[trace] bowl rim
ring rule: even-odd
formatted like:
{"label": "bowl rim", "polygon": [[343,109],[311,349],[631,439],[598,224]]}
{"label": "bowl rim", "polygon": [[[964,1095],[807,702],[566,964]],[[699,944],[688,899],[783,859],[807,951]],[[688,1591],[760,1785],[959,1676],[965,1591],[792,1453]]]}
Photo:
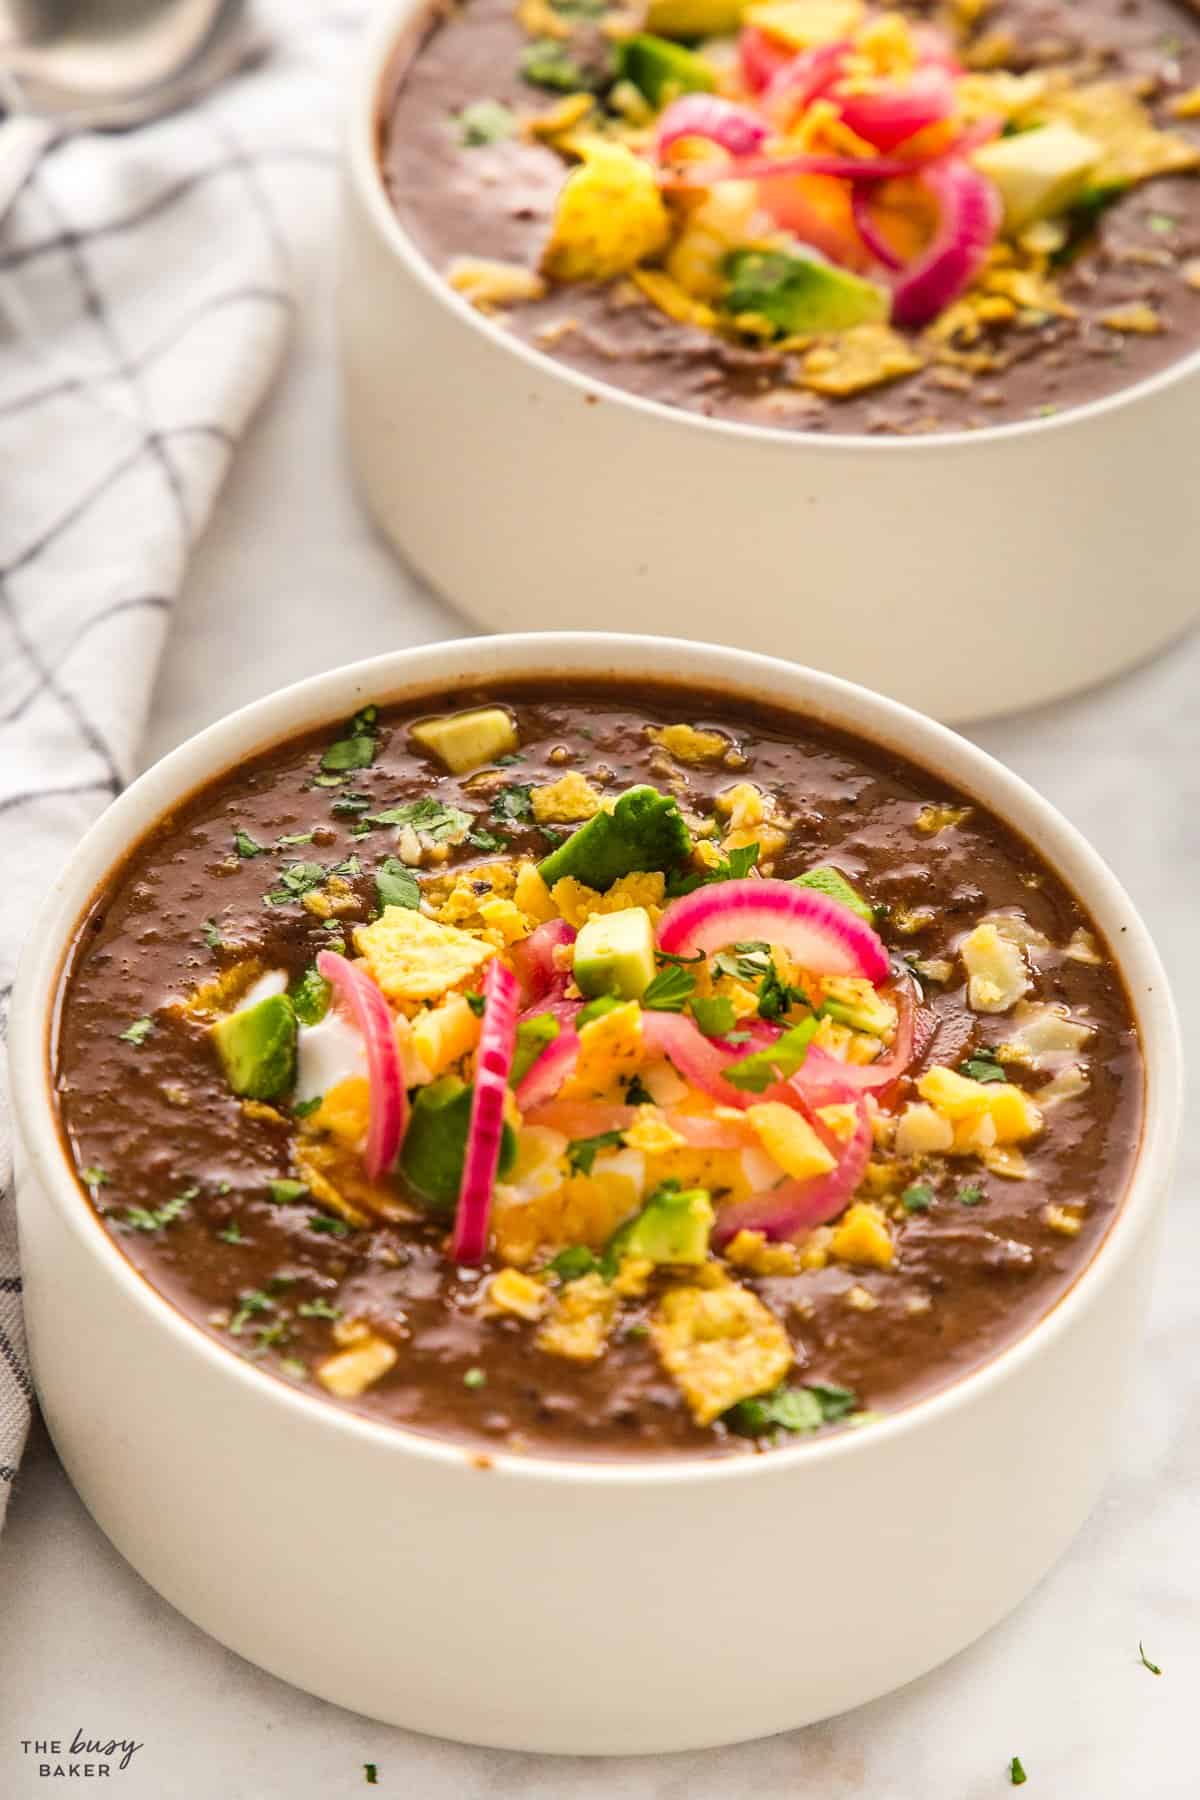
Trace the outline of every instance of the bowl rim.
{"label": "bowl rim", "polygon": [[383,183],[379,151],[383,93],[403,31],[422,12],[435,12],[439,0],[386,0],[366,32],[350,88],[344,139],[344,163],[366,216],[380,241],[415,281],[457,322],[524,363],[531,373],[577,390],[585,398],[604,400],[664,427],[702,431],[801,453],[861,454],[888,457],[994,445],[1097,422],[1200,375],[1200,345],[1139,381],[1045,417],[1011,421],[973,430],[948,430],[911,437],[843,433],[815,433],[710,416],[666,404],[578,370],[515,337],[468,302],[437,275],[393,210]]}
{"label": "bowl rim", "polygon": [[[823,1460],[872,1454],[871,1447],[919,1430],[974,1403],[1040,1355],[1048,1355],[1078,1315],[1099,1301],[1141,1239],[1171,1174],[1182,1109],[1183,1056],[1177,1017],[1164,969],[1146,927],[1122,886],[1081,834],[1026,782],[961,735],[871,690],[779,658],[687,640],[622,633],[539,632],[451,640],[395,651],[318,673],[244,705],[180,744],[135,780],[90,826],[44,901],[16,972],[10,1018],[11,1086],[18,1141],[48,1201],[153,1332],[163,1330],[213,1372],[332,1436],[446,1466],[490,1469],[521,1480],[625,1486],[760,1479]],[[1145,1085],[1141,1138],[1122,1201],[1096,1250],[1052,1309],[1001,1351],[956,1380],[873,1422],[870,1428],[777,1448],[768,1456],[598,1459],[496,1450],[368,1417],[285,1382],[234,1354],[180,1311],[124,1256],[85,1196],[59,1129],[51,1061],[67,961],[81,921],[131,848],[181,801],[244,759],[344,715],[370,697],[384,706],[507,680],[553,679],[555,674],[602,683],[628,675],[729,693],[752,703],[761,686],[768,703],[839,727],[935,770],[976,796],[1020,836],[1036,842],[1070,886],[1097,921],[1120,915],[1120,931],[1104,930],[1140,1029]]]}

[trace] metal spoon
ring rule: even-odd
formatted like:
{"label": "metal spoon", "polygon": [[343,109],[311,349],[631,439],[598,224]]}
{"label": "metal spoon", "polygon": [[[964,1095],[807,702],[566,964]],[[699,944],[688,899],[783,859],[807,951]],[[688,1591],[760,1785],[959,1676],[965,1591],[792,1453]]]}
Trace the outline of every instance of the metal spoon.
{"label": "metal spoon", "polygon": [[122,129],[140,124],[187,103],[245,58],[248,44],[241,27],[245,0],[0,0],[0,96],[8,115],[0,127],[0,218],[4,215],[43,150],[71,131]]}

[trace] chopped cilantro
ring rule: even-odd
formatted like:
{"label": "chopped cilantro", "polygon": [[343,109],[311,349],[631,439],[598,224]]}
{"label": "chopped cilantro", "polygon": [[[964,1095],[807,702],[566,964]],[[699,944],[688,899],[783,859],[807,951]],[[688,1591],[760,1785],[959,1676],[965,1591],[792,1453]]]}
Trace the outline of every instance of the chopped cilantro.
{"label": "chopped cilantro", "polygon": [[508,752],[494,758],[492,766],[497,767],[504,767],[525,761],[524,755],[519,752]]}
{"label": "chopped cilantro", "polygon": [[264,896],[264,903],[273,906],[282,906],[300,900],[304,895],[322,885],[326,879],[327,872],[322,864],[298,861],[285,866],[278,874],[277,885]]}
{"label": "chopped cilantro", "polygon": [[477,1017],[482,1017],[486,1009],[486,996],[481,992],[476,991],[465,993],[465,998],[473,1014]]}
{"label": "chopped cilantro", "polygon": [[683,874],[673,874],[668,877],[666,892],[668,898],[675,898],[689,893],[702,886],[733,879],[741,879],[747,876],[758,861],[760,850],[758,842],[734,849],[713,868],[701,873]]}
{"label": "chopped cilantro", "polygon": [[1005,1082],[1007,1078],[1005,1070],[990,1050],[982,1050],[975,1053],[960,1065],[960,1072],[978,1082],[983,1083]]}
{"label": "chopped cilantro", "polygon": [[265,1350],[287,1341],[290,1336],[290,1327],[284,1320],[277,1320],[257,1328],[255,1334],[260,1350]]}
{"label": "chopped cilantro", "polygon": [[457,117],[461,140],[467,146],[474,147],[496,143],[514,135],[517,127],[517,118],[510,108],[493,99],[483,99],[466,105]]}
{"label": "chopped cilantro", "polygon": [[322,1104],[323,1096],[317,1095],[304,1101],[294,1102],[292,1109],[293,1115],[297,1118],[303,1119],[314,1113]]}
{"label": "chopped cilantro", "polygon": [[732,944],[728,949],[717,953],[713,960],[715,973],[725,974],[749,983],[756,983],[766,975],[772,966],[769,945],[764,942],[746,940]]}
{"label": "chopped cilantro", "polygon": [[532,821],[532,786],[524,784],[515,784],[500,788],[493,798],[491,812],[492,820],[498,823],[524,824]]}
{"label": "chopped cilantro", "polygon": [[396,858],[388,856],[376,867],[374,878],[380,907],[396,906],[417,911],[420,903],[420,888],[418,880],[411,870]]}
{"label": "chopped cilantro", "polygon": [[568,1164],[572,1172],[590,1175],[598,1152],[603,1149],[619,1147],[624,1139],[621,1130],[613,1130],[569,1142],[566,1149]]}
{"label": "chopped cilantro", "polygon": [[120,1223],[124,1228],[150,1233],[164,1228],[182,1215],[187,1209],[189,1203],[200,1191],[195,1187],[191,1187],[153,1210],[136,1207],[129,1208]]}
{"label": "chopped cilantro", "polygon": [[320,769],[324,774],[341,776],[354,769],[370,766],[374,760],[377,747],[377,726],[378,708],[368,705],[357,713],[348,725],[346,735],[329,746],[321,758]]}
{"label": "chopped cilantro", "polygon": [[693,997],[689,1003],[689,1009],[702,1033],[709,1037],[723,1037],[735,1027],[736,1019],[732,1003],[727,997],[701,997]]}
{"label": "chopped cilantro", "polygon": [[625,1092],[625,1102],[632,1106],[654,1104],[653,1096],[645,1084],[640,1075],[635,1073],[629,1080]]}
{"label": "chopped cilantro", "polygon": [[407,802],[379,813],[370,815],[367,822],[373,825],[409,826],[435,842],[461,839],[472,823],[471,815],[459,808],[443,804],[427,794],[415,801]]}
{"label": "chopped cilantro", "polygon": [[238,1224],[235,1219],[226,1227],[217,1233],[218,1238],[225,1243],[232,1245],[240,1244],[245,1241]]}
{"label": "chopped cilantro", "polygon": [[279,1205],[293,1204],[307,1196],[309,1192],[306,1182],[290,1178],[281,1178],[268,1181],[268,1189],[272,1203]]}
{"label": "chopped cilantro", "polygon": [[914,1184],[905,1189],[901,1195],[901,1202],[906,1211],[912,1213],[928,1211],[934,1200],[933,1190],[927,1184]]}
{"label": "chopped cilantro", "polygon": [[257,842],[242,828],[238,828],[234,835],[234,845],[238,858],[249,859],[265,854],[265,847]]}
{"label": "chopped cilantro", "polygon": [[304,1025],[312,1026],[320,1023],[327,1013],[331,996],[330,984],[320,975],[314,964],[308,966],[303,973],[290,987],[289,994],[296,1017]]}
{"label": "chopped cilantro", "polygon": [[1027,1774],[1019,1757],[1013,1756],[1010,1761],[1008,1772],[1011,1785],[1016,1786],[1025,1784],[1028,1778]]}
{"label": "chopped cilantro", "polygon": [[279,1369],[283,1372],[298,1379],[303,1379],[307,1377],[308,1371],[307,1366],[301,1361],[292,1357],[280,1358]]}
{"label": "chopped cilantro", "polygon": [[1141,1640],[1139,1640],[1138,1648],[1140,1662],[1147,1670],[1156,1676],[1161,1676],[1163,1672],[1161,1667],[1147,1657]]}
{"label": "chopped cilantro", "polygon": [[143,1044],[154,1029],[154,1020],[148,1016],[144,1016],[137,1019],[125,1030],[119,1034],[119,1041],[123,1041],[139,1047]]}
{"label": "chopped cilantro", "polygon": [[311,842],[315,834],[312,830],[304,833],[281,835],[276,841],[273,848],[277,850]]}
{"label": "chopped cilantro", "polygon": [[222,947],[223,941],[219,928],[214,918],[210,917],[203,920],[203,941],[209,949],[215,950]]}
{"label": "chopped cilantro", "polygon": [[465,1372],[463,1378],[463,1386],[470,1390],[478,1390],[485,1386],[487,1378],[484,1370],[478,1367],[472,1367]]}
{"label": "chopped cilantro", "polygon": [[965,1206],[971,1207],[981,1204],[986,1198],[984,1189],[978,1183],[969,1183],[963,1185],[958,1191],[958,1200]]}
{"label": "chopped cilantro", "polygon": [[376,1764],[372,1762],[365,1762],[363,1766],[366,1784],[371,1785],[378,1785],[378,1768]]}
{"label": "chopped cilantro", "polygon": [[595,84],[580,64],[560,42],[551,38],[538,38],[523,51],[519,61],[519,72],[525,80],[536,86],[566,93],[585,92]]}
{"label": "chopped cilantro", "polygon": [[331,813],[341,816],[362,814],[368,811],[372,803],[370,796],[361,792],[350,791],[338,794],[331,803]]}
{"label": "chopped cilantro", "polygon": [[296,1310],[300,1317],[325,1319],[333,1321],[342,1317],[341,1310],[320,1297],[313,1300],[300,1303]]}
{"label": "chopped cilantro", "polygon": [[468,832],[466,841],[475,848],[488,852],[494,852],[506,848],[508,841],[482,828],[476,828]]}
{"label": "chopped cilantro", "polygon": [[268,1295],[259,1290],[247,1290],[238,1296],[239,1303],[229,1325],[230,1335],[240,1336],[246,1324],[251,1317],[274,1311],[275,1303]]}
{"label": "chopped cilantro", "polygon": [[674,1012],[681,1012],[686,1002],[695,991],[696,977],[674,962],[668,962],[652,979],[641,996],[641,1003],[644,1009]]}
{"label": "chopped cilantro", "polygon": [[600,1264],[592,1250],[585,1245],[572,1245],[562,1250],[546,1265],[547,1271],[560,1281],[564,1283],[578,1279],[598,1269]]}
{"label": "chopped cilantro", "polygon": [[337,1237],[345,1237],[350,1235],[351,1227],[342,1219],[319,1213],[311,1215],[308,1224],[309,1229],[316,1232]]}
{"label": "chopped cilantro", "polygon": [[775,1043],[765,1049],[753,1052],[724,1069],[724,1078],[743,1091],[762,1093],[777,1081],[787,1079],[802,1066],[816,1028],[816,1020],[809,1018],[783,1032]]}
{"label": "chopped cilantro", "polygon": [[817,1430],[821,1425],[843,1419],[858,1407],[857,1397],[852,1390],[829,1384],[814,1383],[801,1386],[780,1385],[767,1394],[739,1401],[723,1415],[726,1422],[741,1435],[764,1436],[768,1431],[781,1430],[803,1434]]}
{"label": "chopped cilantro", "polygon": [[80,1171],[81,1178],[86,1186],[94,1188],[109,1184],[112,1179],[103,1168],[96,1166],[87,1166]]}
{"label": "chopped cilantro", "polygon": [[1175,232],[1179,221],[1173,216],[1157,212],[1149,215],[1148,224],[1151,230],[1157,234],[1164,235]]}

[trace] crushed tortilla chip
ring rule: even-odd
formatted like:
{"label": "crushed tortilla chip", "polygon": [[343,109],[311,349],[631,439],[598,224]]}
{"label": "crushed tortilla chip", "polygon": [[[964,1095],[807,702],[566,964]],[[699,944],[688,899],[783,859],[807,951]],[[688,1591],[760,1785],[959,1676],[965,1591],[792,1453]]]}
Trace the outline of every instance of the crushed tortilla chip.
{"label": "crushed tortilla chip", "polygon": [[550,238],[543,253],[542,268],[546,275],[558,281],[604,280],[626,272],[664,248],[670,233],[670,218],[651,168],[623,145],[591,139],[578,145],[584,160],[568,177],[559,193]]}
{"label": "crushed tortilla chip", "polygon": [[669,1291],[658,1305],[651,1326],[651,1335],[662,1364],[680,1389],[696,1424],[707,1426],[739,1400],[771,1390],[787,1373],[794,1360],[793,1348],[783,1325],[755,1294],[735,1283],[727,1282],[715,1287],[685,1286]]}
{"label": "crushed tortilla chip", "polygon": [[494,946],[453,926],[434,921],[414,910],[389,904],[374,923],[354,929],[355,944],[365,968],[389,1000],[403,1002],[437,998],[469,978],[494,954]]}
{"label": "crushed tortilla chip", "polygon": [[915,372],[922,367],[922,358],[908,343],[888,326],[876,323],[852,327],[834,339],[820,343],[806,354],[801,365],[800,384],[819,393],[835,397],[844,397],[871,389]]}

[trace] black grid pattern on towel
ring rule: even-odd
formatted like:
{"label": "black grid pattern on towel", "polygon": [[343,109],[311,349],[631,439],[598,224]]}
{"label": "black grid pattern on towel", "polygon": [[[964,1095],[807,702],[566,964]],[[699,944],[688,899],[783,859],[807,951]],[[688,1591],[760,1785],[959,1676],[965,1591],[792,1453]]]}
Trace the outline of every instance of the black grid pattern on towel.
{"label": "black grid pattern on towel", "polygon": [[294,243],[328,214],[313,202],[335,160],[337,75],[364,9],[304,0],[259,0],[266,47],[252,65],[187,112],[122,137],[72,139],[46,155],[0,230],[0,858],[7,876],[0,899],[0,1524],[16,1477],[34,1399],[22,1320],[7,1104],[7,1018],[17,956],[43,896],[77,837],[130,777],[161,647],[190,549],[206,522],[231,454],[279,360],[294,302]]}

